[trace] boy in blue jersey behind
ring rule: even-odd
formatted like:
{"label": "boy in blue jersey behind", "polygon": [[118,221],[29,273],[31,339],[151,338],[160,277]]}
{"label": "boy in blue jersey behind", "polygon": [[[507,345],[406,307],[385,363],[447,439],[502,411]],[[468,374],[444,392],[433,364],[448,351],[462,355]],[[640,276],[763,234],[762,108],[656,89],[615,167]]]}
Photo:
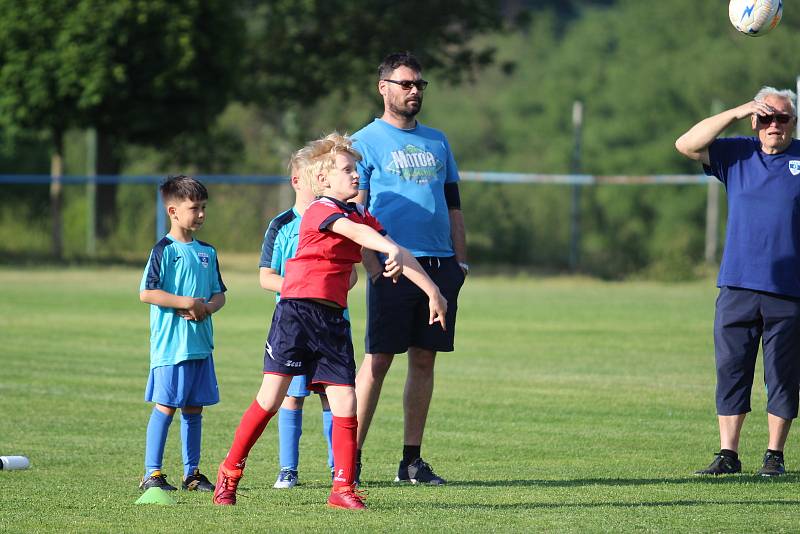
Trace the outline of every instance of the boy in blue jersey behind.
{"label": "boy in blue jersey behind", "polygon": [[[299,231],[301,218],[309,204],[315,200],[315,196],[310,187],[309,181],[300,176],[303,170],[301,163],[305,148],[293,154],[289,163],[290,183],[295,192],[295,202],[294,206],[275,217],[270,223],[264,237],[259,266],[259,280],[262,288],[276,292],[276,301],[280,300],[280,292],[287,260],[295,256],[299,240]],[[298,483],[299,443],[302,432],[302,423],[304,399],[311,393],[307,387],[308,377],[304,375],[298,375],[293,378],[278,414],[279,448],[280,471],[273,488],[280,489],[290,489]],[[327,397],[324,393],[320,393],[322,412],[323,433],[327,442],[328,456],[327,461],[329,469],[333,469],[332,432],[332,416]]]}
{"label": "boy in blue jersey behind", "polygon": [[194,239],[193,234],[204,224],[208,192],[199,181],[187,176],[175,176],[167,179],[159,188],[171,225],[170,231],[152,250],[140,284],[140,301],[150,304],[150,370],[144,400],[155,403],[146,431],[145,472],[139,487],[144,490],[154,487],[172,491],[178,489],[168,483],[162,469],[163,454],[169,428],[176,410],[181,409],[181,431],[184,474],[181,486],[186,490],[213,491],[214,486],[199,470],[202,410],[204,406],[217,404],[219,396],[213,361],[213,328],[211,316],[225,304],[225,286],[220,275],[216,251],[211,245]]}

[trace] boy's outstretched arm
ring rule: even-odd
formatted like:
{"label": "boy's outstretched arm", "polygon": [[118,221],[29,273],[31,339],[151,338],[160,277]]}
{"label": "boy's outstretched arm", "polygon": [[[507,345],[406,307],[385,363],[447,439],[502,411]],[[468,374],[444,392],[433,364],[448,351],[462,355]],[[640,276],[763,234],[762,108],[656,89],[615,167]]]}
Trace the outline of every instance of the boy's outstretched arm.
{"label": "boy's outstretched arm", "polygon": [[368,278],[374,282],[381,274],[382,266],[374,250],[362,247],[362,263],[366,271]]}
{"label": "boy's outstretched arm", "polygon": [[374,229],[367,225],[355,222],[343,217],[334,221],[328,228],[332,231],[350,239],[365,248],[384,253],[388,256],[383,269],[383,276],[395,279],[402,273],[402,260],[400,248],[397,244],[383,236]]}
{"label": "boy's outstretched arm", "polygon": [[345,218],[339,218],[329,226],[330,230],[349,238],[365,248],[384,253],[387,257],[383,273],[384,277],[392,277],[395,281],[401,273],[406,275],[409,280],[420,288],[429,298],[429,307],[430,311],[429,324],[437,322],[445,329],[445,316],[447,308],[447,302],[435,284],[407,249],[400,246],[387,236],[382,235],[372,228],[364,224],[356,223]]}
{"label": "boy's outstretched arm", "polygon": [[[441,329],[446,330],[446,323],[445,319],[447,308],[447,301],[441,293],[438,287],[427,274],[413,255],[404,247],[400,247],[403,260],[403,274],[423,291],[429,298],[429,324],[440,323]],[[390,237],[385,238],[393,242]]]}

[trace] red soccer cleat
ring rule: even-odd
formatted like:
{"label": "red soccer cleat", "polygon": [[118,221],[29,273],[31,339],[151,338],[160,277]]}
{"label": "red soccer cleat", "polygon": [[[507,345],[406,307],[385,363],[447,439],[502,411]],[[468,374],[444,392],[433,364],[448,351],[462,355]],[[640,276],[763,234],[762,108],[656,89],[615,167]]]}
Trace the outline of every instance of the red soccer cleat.
{"label": "red soccer cleat", "polygon": [[219,466],[217,479],[213,496],[213,503],[217,505],[236,505],[236,491],[239,482],[243,475],[242,469],[235,469],[233,470],[225,468],[224,463]]}
{"label": "red soccer cleat", "polygon": [[355,510],[362,510],[366,509],[365,501],[366,497],[366,493],[362,490],[358,490],[355,484],[332,489],[327,502],[328,507]]}

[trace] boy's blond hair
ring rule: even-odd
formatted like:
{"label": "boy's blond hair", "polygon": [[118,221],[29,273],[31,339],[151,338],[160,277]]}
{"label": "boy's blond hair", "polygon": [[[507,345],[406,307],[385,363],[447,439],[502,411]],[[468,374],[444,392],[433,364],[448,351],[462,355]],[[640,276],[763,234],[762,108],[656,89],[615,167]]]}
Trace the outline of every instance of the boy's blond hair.
{"label": "boy's blond hair", "polygon": [[363,158],[358,151],[353,148],[352,141],[348,136],[337,132],[333,132],[323,137],[310,142],[291,156],[289,163],[289,171],[298,175],[301,180],[305,180],[315,195],[321,195],[323,190],[317,180],[317,175],[326,174],[335,166],[335,159],[338,154],[350,154],[357,162]]}

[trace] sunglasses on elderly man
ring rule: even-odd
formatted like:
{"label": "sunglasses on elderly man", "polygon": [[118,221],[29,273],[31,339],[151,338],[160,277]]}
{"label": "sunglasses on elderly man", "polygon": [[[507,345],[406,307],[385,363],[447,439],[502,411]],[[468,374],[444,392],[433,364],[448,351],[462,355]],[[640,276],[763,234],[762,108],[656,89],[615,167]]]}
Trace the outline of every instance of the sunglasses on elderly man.
{"label": "sunglasses on elderly man", "polygon": [[411,90],[412,87],[416,87],[419,91],[424,91],[427,86],[429,82],[425,80],[421,79],[417,80],[400,80],[384,79],[381,81],[384,81],[395,84],[401,86],[403,90],[407,91]]}
{"label": "sunglasses on elderly man", "polygon": [[780,124],[787,124],[792,120],[793,116],[788,114],[775,114],[773,115],[757,115],[758,123],[765,125],[769,125],[774,121]]}

